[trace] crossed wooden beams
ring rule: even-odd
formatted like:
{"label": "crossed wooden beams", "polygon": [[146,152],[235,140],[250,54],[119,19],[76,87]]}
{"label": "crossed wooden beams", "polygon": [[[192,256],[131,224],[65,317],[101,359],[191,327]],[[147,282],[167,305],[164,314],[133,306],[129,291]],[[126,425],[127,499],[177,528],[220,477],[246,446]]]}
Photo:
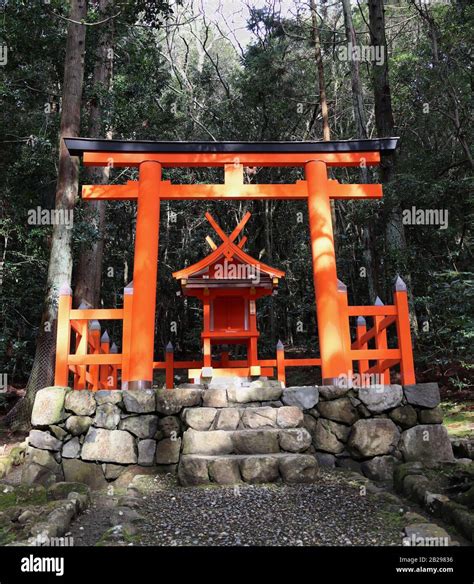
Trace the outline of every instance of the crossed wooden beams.
{"label": "crossed wooden beams", "polygon": [[[227,244],[228,250],[226,250],[225,254],[228,260],[234,256],[230,244],[235,241],[247,223],[251,216],[251,213],[247,211],[244,216],[228,237],[217,222],[208,211],[205,213],[205,217],[219,236],[224,244]],[[205,239],[213,251],[219,248],[218,247],[209,235]],[[247,236],[243,236],[237,244],[238,248],[243,249],[243,246],[247,240]]]}
{"label": "crossed wooden beams", "polygon": [[213,251],[212,253],[198,262],[179,271],[173,273],[173,277],[177,279],[186,279],[191,273],[195,273],[218,260],[222,254],[228,261],[232,261],[235,256],[247,264],[256,266],[260,270],[268,273],[274,278],[280,278],[284,277],[284,272],[271,267],[255,259],[243,251],[243,246],[247,240],[247,236],[243,236],[238,243],[234,243],[251,217],[251,213],[247,212],[231,233],[228,236],[209,212],[204,215],[222,241],[219,246],[214,242],[210,236],[205,237],[207,242]]}
{"label": "crossed wooden beams", "polygon": [[[308,195],[307,180],[299,180],[291,184],[244,184],[244,164],[224,164],[225,184],[172,184],[170,180],[161,180],[158,187],[159,198],[165,200],[214,199],[279,199],[300,200],[307,199]],[[138,181],[129,181],[122,185],[83,185],[82,190],[82,198],[87,199],[129,200],[138,198],[139,186]],[[373,199],[382,198],[382,184],[341,184],[338,180],[328,179],[330,199]]]}

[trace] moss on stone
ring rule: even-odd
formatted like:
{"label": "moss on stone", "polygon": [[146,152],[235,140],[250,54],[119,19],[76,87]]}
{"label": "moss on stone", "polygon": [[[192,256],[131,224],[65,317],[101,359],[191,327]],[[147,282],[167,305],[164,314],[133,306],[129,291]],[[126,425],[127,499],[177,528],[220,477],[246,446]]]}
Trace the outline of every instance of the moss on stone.
{"label": "moss on stone", "polygon": [[0,457],[0,477],[4,477],[5,476],[10,472],[12,464],[11,460],[9,456],[2,456],[4,457]]}
{"label": "moss on stone", "polygon": [[14,466],[17,466],[21,464],[24,460],[26,453],[26,446],[15,446],[17,447],[13,447],[11,451],[9,456],[11,461]]}
{"label": "moss on stone", "polygon": [[39,485],[29,486],[25,485],[21,485],[15,488],[16,500],[17,504],[36,505],[42,505],[47,502],[46,491],[45,487]]}
{"label": "moss on stone", "polygon": [[67,499],[69,493],[74,492],[85,495],[90,498],[90,490],[88,486],[82,483],[76,482],[59,482],[50,486],[47,491],[46,495],[48,500],[52,500]]}
{"label": "moss on stone", "polygon": [[455,526],[461,534],[472,542],[474,541],[474,513],[470,512],[470,511],[463,507],[458,506],[456,507],[451,507],[451,516]]}
{"label": "moss on stone", "polygon": [[406,477],[410,475],[420,475],[424,473],[419,463],[408,462],[408,463],[401,464],[395,467],[393,475],[394,488],[396,492],[401,493],[403,492],[403,484]]}
{"label": "moss on stone", "polygon": [[455,500],[463,505],[464,505],[470,509],[474,509],[474,485],[473,485],[465,492],[461,493],[457,495]]}

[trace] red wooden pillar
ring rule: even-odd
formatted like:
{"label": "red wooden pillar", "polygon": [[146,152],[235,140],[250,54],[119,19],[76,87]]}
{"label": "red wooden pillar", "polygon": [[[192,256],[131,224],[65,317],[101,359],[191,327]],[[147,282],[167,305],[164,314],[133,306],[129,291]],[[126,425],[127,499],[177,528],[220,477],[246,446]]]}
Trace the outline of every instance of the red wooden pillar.
{"label": "red wooden pillar", "polygon": [[283,343],[279,340],[276,347],[277,355],[276,362],[277,360],[277,379],[286,385],[285,359],[284,352],[284,347]]}
{"label": "red wooden pillar", "polygon": [[56,357],[55,368],[55,385],[64,386],[68,386],[69,370],[68,359],[70,351],[70,336],[71,332],[70,321],[70,313],[72,306],[72,291],[68,284],[64,284],[59,291],[57,326]]}
{"label": "red wooden pillar", "polygon": [[343,340],[343,334],[339,312],[339,305],[337,285],[337,275],[330,201],[329,182],[328,182],[326,165],[323,161],[314,160],[306,163],[305,170],[308,189],[308,204],[312,257],[313,276],[315,292],[323,384],[336,384],[341,374],[348,375]]}
{"label": "red wooden pillar", "polygon": [[[358,370],[360,377],[360,386],[366,386],[365,375],[369,367],[369,361],[365,359],[358,360]],[[359,341],[367,331],[366,319],[360,315],[357,319],[356,337]],[[368,348],[367,342],[359,346],[359,349],[363,350]]]}
{"label": "red wooden pillar", "polygon": [[[203,294],[203,332],[207,335],[210,331],[210,325],[211,321],[210,314],[210,299],[209,292],[208,288],[205,288]],[[212,367],[212,360],[211,341],[209,337],[205,337],[203,340],[203,367]]]}
{"label": "red wooden pillar", "polygon": [[339,311],[343,341],[344,353],[346,361],[346,370],[348,387],[352,387],[352,378],[353,368],[351,356],[351,344],[350,325],[348,307],[347,286],[342,281],[338,280],[337,284],[339,305],[340,311]]}
{"label": "red wooden pillar", "polygon": [[132,316],[133,302],[133,280],[124,288],[123,307],[122,350],[121,377],[121,389],[128,389],[130,363],[131,337]]}
{"label": "red wooden pillar", "polygon": [[[76,355],[86,356],[88,354],[89,336],[89,320],[78,320],[76,323],[80,333],[76,333],[76,342],[75,351]],[[78,365],[76,368],[76,373],[74,383],[74,389],[82,390],[87,388],[87,379],[88,365]],[[78,308],[82,310],[90,309],[91,305],[84,301],[80,303]]]}
{"label": "red wooden pillar", "polygon": [[[248,352],[249,372],[251,376],[258,376],[261,372],[260,366],[258,364],[258,357],[257,336],[253,336],[249,338]],[[252,288],[250,292],[249,303],[249,326],[250,332],[255,334],[258,332],[257,325],[256,305],[255,288]]]}
{"label": "red wooden pillar", "polygon": [[[101,341],[101,326],[98,320],[93,320],[89,322],[89,340],[91,347],[91,354],[100,354],[101,348],[100,349]],[[100,365],[89,365],[90,385],[90,389],[93,391],[97,391],[99,388],[100,372]]]}
{"label": "red wooden pillar", "polygon": [[134,298],[132,312],[130,364],[128,389],[151,388],[153,379],[155,312],[157,275],[160,209],[159,191],[161,179],[161,163],[153,161],[145,161],[140,164],[139,177],[139,188],[137,204],[137,214],[133,280],[134,286]]}
{"label": "red wooden pillar", "polygon": [[[387,333],[386,329],[381,329],[380,325],[384,318],[383,316],[374,316],[374,325],[376,332],[375,341],[375,345],[377,349],[388,349]],[[390,385],[390,370],[388,369],[380,373],[380,380],[383,385]],[[375,306],[383,306],[384,304],[378,296],[375,301]],[[377,360],[379,365],[383,363],[384,359]]]}
{"label": "red wooden pillar", "polygon": [[[111,366],[107,365],[100,365],[100,376],[99,378],[101,389],[112,389],[112,385]],[[110,338],[106,330],[104,332],[100,340],[100,346],[101,354],[108,354],[111,352],[110,347]]]}
{"label": "red wooden pillar", "polygon": [[406,285],[400,277],[397,277],[395,284],[394,301],[397,311],[396,323],[399,347],[401,354],[401,359],[400,363],[402,382],[405,385],[416,384],[413,356],[408,302]]}
{"label": "red wooden pillar", "polygon": [[[118,389],[118,369],[117,365],[111,365],[110,378],[109,380],[110,382],[108,389]],[[112,343],[110,347],[110,353],[113,354],[118,354],[118,349],[116,344]]]}

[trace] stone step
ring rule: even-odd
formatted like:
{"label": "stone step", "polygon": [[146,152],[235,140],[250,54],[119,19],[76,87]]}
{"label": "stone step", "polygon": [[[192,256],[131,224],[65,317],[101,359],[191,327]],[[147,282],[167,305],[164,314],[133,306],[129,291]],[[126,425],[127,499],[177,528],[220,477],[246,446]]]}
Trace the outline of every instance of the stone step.
{"label": "stone step", "polygon": [[314,456],[305,454],[274,453],[276,454],[238,454],[229,456],[221,455],[207,455],[183,454],[179,462],[178,471],[179,482],[183,486],[201,485],[213,483],[229,485],[237,485],[243,483],[267,483],[281,480],[286,483],[311,483],[316,480],[318,472],[318,465]]}
{"label": "stone step", "polygon": [[273,428],[280,428],[284,429],[302,427],[304,418],[302,410],[294,406],[288,406],[274,407],[262,406],[241,408],[243,407],[213,408],[209,407],[185,408],[181,417],[186,426],[198,431],[217,430],[227,430]]}
{"label": "stone step", "polygon": [[204,406],[220,408],[229,407],[240,407],[244,404],[251,404],[257,406],[265,402],[269,403],[274,402],[275,406],[283,405],[280,400],[283,392],[283,387],[280,381],[273,380],[265,381],[257,380],[245,385],[240,385],[228,382],[222,385],[215,385],[203,390],[202,394]]}
{"label": "stone step", "polygon": [[310,433],[304,428],[274,429],[249,429],[229,431],[224,430],[198,431],[191,428],[183,433],[183,454],[210,455],[249,454],[274,454],[280,452],[300,453],[306,451],[311,445],[312,439]]}

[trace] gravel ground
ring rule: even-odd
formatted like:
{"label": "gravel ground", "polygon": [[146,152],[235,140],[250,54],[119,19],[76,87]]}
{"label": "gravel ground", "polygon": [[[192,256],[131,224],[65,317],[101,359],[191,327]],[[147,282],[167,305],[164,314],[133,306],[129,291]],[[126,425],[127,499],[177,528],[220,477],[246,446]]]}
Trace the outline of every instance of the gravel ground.
{"label": "gravel ground", "polygon": [[[226,546],[257,545],[281,546],[328,545],[401,545],[401,530],[397,516],[400,505],[396,500],[386,500],[372,493],[361,494],[360,481],[354,481],[352,476],[341,472],[322,471],[315,485],[245,485],[238,487],[202,487],[184,488],[177,486],[173,477],[168,476],[148,477],[140,481],[140,492],[130,489],[126,498],[141,517],[136,523],[138,530],[133,536],[124,537],[118,527],[106,545]],[[91,508],[73,524],[71,531],[75,545],[95,545],[110,528],[112,515],[119,499],[111,495],[97,495]]]}

